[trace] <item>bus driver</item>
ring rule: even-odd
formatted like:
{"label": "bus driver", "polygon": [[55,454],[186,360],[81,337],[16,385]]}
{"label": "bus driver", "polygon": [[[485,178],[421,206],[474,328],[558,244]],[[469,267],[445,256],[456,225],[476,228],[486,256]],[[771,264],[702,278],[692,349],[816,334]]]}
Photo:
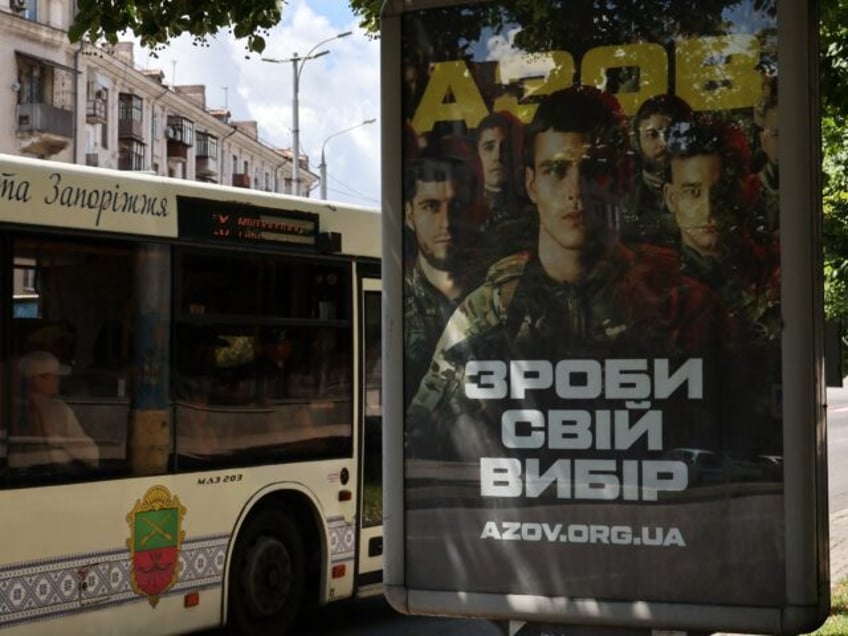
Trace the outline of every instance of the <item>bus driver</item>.
{"label": "bus driver", "polygon": [[41,437],[46,445],[44,455],[37,455],[23,465],[48,463],[60,467],[69,467],[76,464],[86,468],[97,468],[99,459],[98,447],[84,431],[71,408],[57,396],[59,389],[59,377],[69,373],[71,368],[60,363],[54,355],[46,350],[28,352],[20,361],[20,370],[25,386],[26,409],[25,428],[21,433],[28,437]]}

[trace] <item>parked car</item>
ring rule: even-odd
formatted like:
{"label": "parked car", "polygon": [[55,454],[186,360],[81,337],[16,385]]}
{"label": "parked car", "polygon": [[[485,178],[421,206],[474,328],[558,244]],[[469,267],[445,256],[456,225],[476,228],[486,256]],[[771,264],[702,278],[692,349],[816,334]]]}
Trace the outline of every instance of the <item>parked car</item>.
{"label": "parked car", "polygon": [[706,449],[690,448],[676,448],[668,451],[664,457],[684,462],[688,468],[689,486],[698,486],[756,481],[778,481],[782,479],[782,457],[774,455],[760,455],[754,458],[749,458],[730,453],[722,453]]}
{"label": "parked car", "polygon": [[757,456],[756,461],[762,472],[763,479],[767,481],[783,481],[783,457],[779,455],[762,454]]}
{"label": "parked car", "polygon": [[688,468],[688,478],[690,486],[697,486],[721,483],[726,481],[723,458],[720,454],[706,449],[686,448],[674,448],[665,453],[667,458],[684,462]]}
{"label": "parked car", "polygon": [[757,481],[763,479],[763,471],[761,465],[756,462],[753,458],[742,457],[734,454],[727,453],[722,456],[723,460],[723,465],[728,481],[733,482],[738,482]]}

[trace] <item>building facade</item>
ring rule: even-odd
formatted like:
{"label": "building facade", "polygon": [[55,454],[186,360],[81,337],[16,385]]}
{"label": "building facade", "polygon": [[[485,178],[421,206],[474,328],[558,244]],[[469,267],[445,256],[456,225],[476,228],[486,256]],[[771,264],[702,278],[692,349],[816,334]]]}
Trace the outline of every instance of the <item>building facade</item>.
{"label": "building facade", "polygon": [[67,33],[73,19],[73,0],[0,0],[0,39],[3,43],[0,67],[0,152],[115,169],[146,171],[161,175],[268,191],[308,196],[318,183],[318,176],[309,171],[308,158],[301,156],[297,193],[292,183],[292,155],[290,149],[278,149],[260,141],[256,121],[232,121],[228,110],[207,108],[204,85],[166,86],[163,71],[146,71],[135,68],[132,42],[101,46],[69,42]]}

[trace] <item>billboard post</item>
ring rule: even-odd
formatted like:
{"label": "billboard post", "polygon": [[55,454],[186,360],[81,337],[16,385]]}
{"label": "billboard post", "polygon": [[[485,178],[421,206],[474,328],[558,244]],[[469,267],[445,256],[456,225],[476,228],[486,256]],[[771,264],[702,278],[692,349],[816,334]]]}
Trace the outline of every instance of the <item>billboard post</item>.
{"label": "billboard post", "polygon": [[580,0],[533,3],[409,1],[387,2],[382,23],[384,175],[384,364],[403,373],[387,374],[384,394],[391,427],[385,432],[386,592],[395,608],[412,613],[484,616],[502,620],[643,628],[795,633],[816,627],[828,612],[826,468],[816,86],[816,6],[782,0],[713,0],[692,11],[679,2],[597,3]]}

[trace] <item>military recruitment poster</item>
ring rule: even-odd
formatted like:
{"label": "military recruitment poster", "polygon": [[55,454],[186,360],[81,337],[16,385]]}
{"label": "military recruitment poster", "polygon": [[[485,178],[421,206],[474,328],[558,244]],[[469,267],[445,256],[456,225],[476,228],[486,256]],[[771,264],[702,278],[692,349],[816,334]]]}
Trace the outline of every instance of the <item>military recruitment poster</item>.
{"label": "military recruitment poster", "polygon": [[777,0],[711,0],[692,4],[655,2],[563,2],[431,4],[399,14],[401,146],[402,238],[404,584],[410,589],[500,596],[773,608],[786,604],[786,566],[782,324],[781,197],[779,183],[779,80],[785,45],[779,40]]}

